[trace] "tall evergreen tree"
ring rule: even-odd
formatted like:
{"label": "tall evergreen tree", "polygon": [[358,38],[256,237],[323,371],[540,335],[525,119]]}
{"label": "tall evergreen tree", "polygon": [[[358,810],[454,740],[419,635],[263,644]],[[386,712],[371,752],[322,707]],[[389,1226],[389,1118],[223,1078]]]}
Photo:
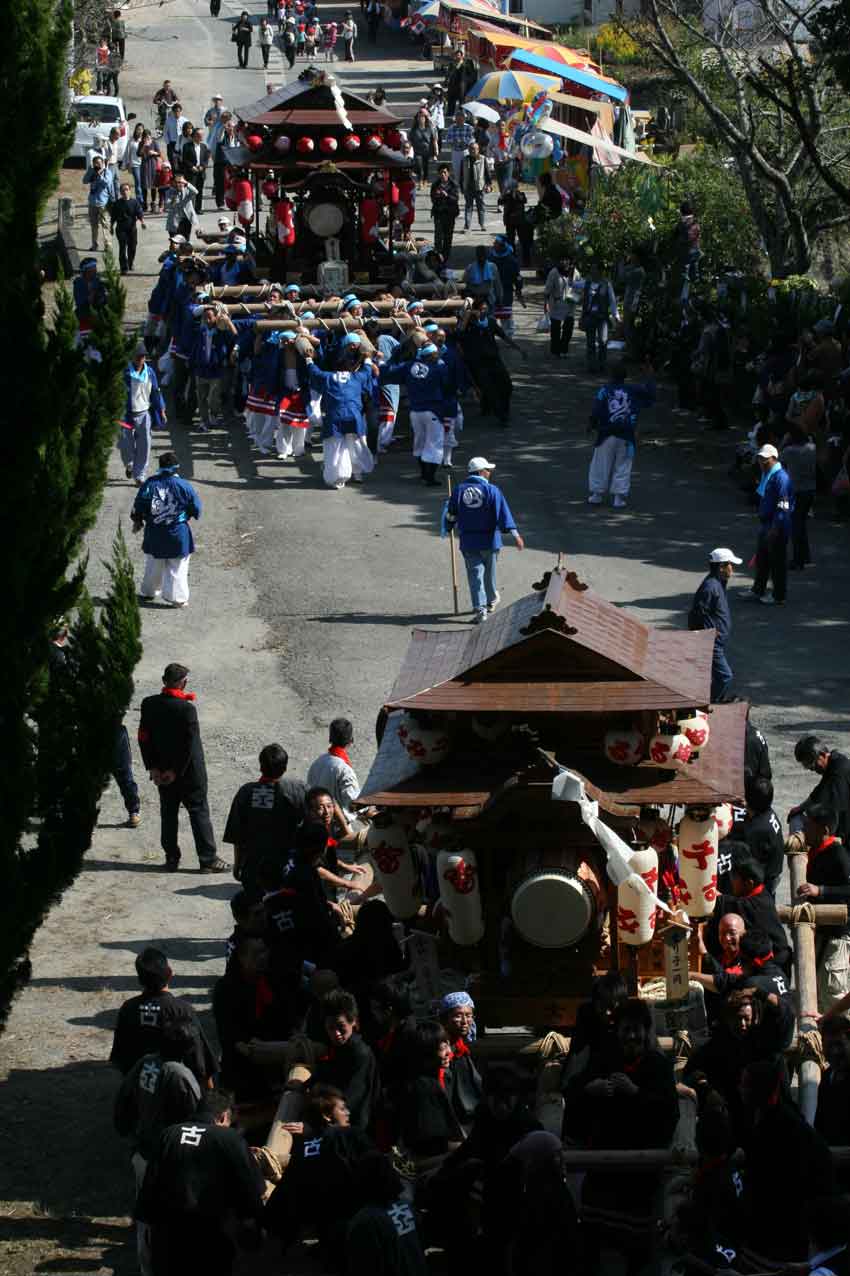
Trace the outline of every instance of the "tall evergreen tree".
{"label": "tall evergreen tree", "polygon": [[[3,605],[0,609],[0,651],[4,665],[0,691],[0,729],[5,764],[0,768],[0,874],[5,885],[0,906],[0,981],[12,960],[21,953],[55,889],[43,858],[48,848],[34,838],[30,823],[36,802],[38,772],[48,760],[48,728],[42,741],[39,767],[37,721],[44,716],[50,631],[59,617],[72,613],[83,597],[85,565],[80,559],[84,539],[97,516],[123,398],[122,373],[128,353],[122,329],[124,295],[113,269],[108,272],[108,301],[96,319],[92,341],[100,359],[91,360],[79,346],[71,296],[62,288],[53,323],[45,323],[38,241],[38,223],[74,134],[65,109],[64,80],[71,16],[69,0],[18,0],[6,9],[0,60],[0,98],[9,119],[27,120],[26,144],[9,149],[0,171],[0,259],[4,264],[3,303],[0,307],[0,469],[4,491],[0,503],[0,540],[5,560]],[[81,650],[94,649],[94,629],[105,624],[127,625],[127,620],[97,620],[84,604],[80,614],[78,640]],[[63,853],[61,831],[51,841],[50,855],[59,861]],[[80,698],[69,692],[69,724],[81,708]],[[69,841],[74,848],[84,839],[82,827]]]}

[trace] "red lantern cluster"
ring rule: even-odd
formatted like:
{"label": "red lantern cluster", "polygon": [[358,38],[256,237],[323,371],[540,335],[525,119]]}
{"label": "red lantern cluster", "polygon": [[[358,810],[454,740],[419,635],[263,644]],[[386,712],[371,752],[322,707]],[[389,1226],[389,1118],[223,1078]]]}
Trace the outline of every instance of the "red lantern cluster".
{"label": "red lantern cluster", "polygon": [[329,136],[325,136],[320,139],[319,146],[321,151],[326,154],[332,154],[337,151],[338,144],[336,138]]}
{"label": "red lantern cluster", "polygon": [[296,146],[297,151],[301,154],[309,154],[313,152],[315,148],[315,142],[311,137],[303,136],[298,139]]}
{"label": "red lantern cluster", "polygon": [[372,134],[366,140],[366,144],[369,149],[375,151],[380,148],[383,143],[381,137],[376,134]]}
{"label": "red lantern cluster", "polygon": [[261,136],[257,134],[251,134],[246,137],[246,146],[253,152],[257,152],[263,147],[263,140]]}

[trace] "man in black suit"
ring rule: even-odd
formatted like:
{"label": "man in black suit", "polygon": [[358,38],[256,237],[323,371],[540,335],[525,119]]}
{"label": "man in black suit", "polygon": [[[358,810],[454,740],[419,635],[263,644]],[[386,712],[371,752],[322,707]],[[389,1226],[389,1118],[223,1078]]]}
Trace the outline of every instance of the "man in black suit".
{"label": "man in black suit", "polygon": [[185,690],[189,669],[181,664],[171,662],[163,673],[163,686],[161,694],[147,697],[142,702],[138,738],[144,763],[159,790],[161,818],[161,844],[166,856],[165,869],[174,872],[179,868],[178,819],[180,804],[188,811],[201,873],[220,873],[229,871],[230,866],[217,856],[207,799],[207,777],[194,694]]}
{"label": "man in black suit", "polygon": [[207,169],[210,159],[210,152],[203,139],[202,129],[197,128],[193,130],[191,141],[184,145],[181,156],[181,169],[187,180],[196,189],[195,208],[198,213],[202,213],[203,191]]}

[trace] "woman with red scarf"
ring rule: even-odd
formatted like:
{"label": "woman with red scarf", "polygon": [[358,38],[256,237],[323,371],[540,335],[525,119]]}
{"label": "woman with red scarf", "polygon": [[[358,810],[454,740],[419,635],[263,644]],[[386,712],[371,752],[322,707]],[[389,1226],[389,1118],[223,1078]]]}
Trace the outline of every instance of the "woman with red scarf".
{"label": "woman with red scarf", "polygon": [[449,1096],[453,1111],[461,1126],[468,1130],[476,1109],[482,1098],[482,1079],[475,1066],[469,1046],[475,1039],[474,1003],[466,992],[460,991],[447,994],[442,999],[439,1018],[446,1031],[452,1051]]}

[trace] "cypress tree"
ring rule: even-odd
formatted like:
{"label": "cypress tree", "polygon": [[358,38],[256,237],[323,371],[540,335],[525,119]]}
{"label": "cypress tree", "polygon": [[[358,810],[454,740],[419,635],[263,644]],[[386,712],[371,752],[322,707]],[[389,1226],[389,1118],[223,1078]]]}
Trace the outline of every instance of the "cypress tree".
{"label": "cypress tree", "polygon": [[[0,307],[0,468],[4,492],[0,505],[0,543],[4,557],[4,596],[0,619],[3,676],[0,686],[0,733],[5,761],[0,768],[0,874],[5,885],[0,905],[0,982],[25,948],[60,880],[65,885],[78,867],[91,798],[68,793],[61,808],[42,809],[44,824],[40,840],[29,823],[36,808],[38,777],[50,765],[74,775],[74,756],[64,757],[67,741],[86,712],[82,685],[63,691],[64,732],[58,730],[48,701],[47,655],[52,627],[81,604],[74,637],[80,676],[94,695],[102,684],[90,673],[95,651],[105,660],[101,630],[111,624],[126,637],[133,624],[127,613],[127,584],[118,546],[111,592],[122,601],[98,621],[84,594],[85,562],[80,559],[84,538],[96,520],[123,400],[122,375],[128,352],[122,329],[124,295],[112,266],[107,271],[107,302],[95,321],[91,344],[100,354],[96,361],[79,348],[72,300],[63,287],[50,325],[45,321],[38,241],[38,223],[74,134],[66,111],[64,82],[72,5],[51,0],[18,0],[6,8],[0,60],[0,98],[9,119],[27,120],[27,144],[10,149],[0,170],[0,259],[4,264],[3,303]],[[107,672],[116,689],[129,678],[136,657],[130,647],[123,673]],[[75,821],[63,845],[65,817]],[[66,872],[57,869],[67,849]],[[40,743],[37,722],[45,723]]]}

